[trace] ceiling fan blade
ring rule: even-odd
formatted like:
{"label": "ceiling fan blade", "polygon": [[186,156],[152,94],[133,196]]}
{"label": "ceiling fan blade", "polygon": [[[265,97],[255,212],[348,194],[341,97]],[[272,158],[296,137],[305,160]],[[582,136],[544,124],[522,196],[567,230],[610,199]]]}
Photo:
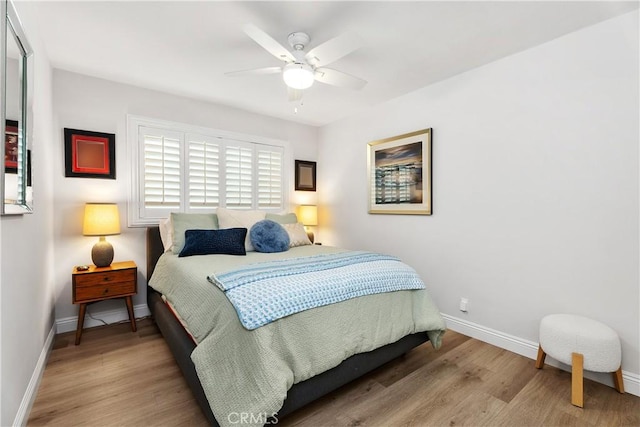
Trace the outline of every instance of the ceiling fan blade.
{"label": "ceiling fan blade", "polygon": [[323,66],[331,63],[339,59],[357,49],[362,45],[362,41],[360,37],[354,33],[344,33],[310,50],[305,56],[305,57],[309,63],[315,66]]}
{"label": "ceiling fan blade", "polygon": [[356,90],[362,89],[367,83],[367,81],[333,69],[325,68],[319,68],[315,70],[315,80],[327,84],[342,87],[350,88]]}
{"label": "ceiling fan blade", "polygon": [[289,50],[288,50],[269,35],[259,28],[252,24],[246,24],[243,28],[244,32],[258,44],[278,59],[288,62],[296,61],[295,59]]}
{"label": "ceiling fan blade", "polygon": [[287,86],[288,96],[288,101],[291,102],[296,102],[301,100],[302,99],[303,91],[299,89],[295,89]]}
{"label": "ceiling fan blade", "polygon": [[281,67],[267,67],[263,68],[253,69],[228,72],[224,74],[227,76],[233,77],[240,76],[263,75],[270,74],[280,73],[283,69]]}

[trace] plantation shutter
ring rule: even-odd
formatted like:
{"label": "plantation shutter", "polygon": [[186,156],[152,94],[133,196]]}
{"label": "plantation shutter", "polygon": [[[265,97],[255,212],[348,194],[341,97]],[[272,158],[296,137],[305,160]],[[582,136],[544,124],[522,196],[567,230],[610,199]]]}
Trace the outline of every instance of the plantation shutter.
{"label": "plantation shutter", "polygon": [[129,117],[127,137],[131,148],[133,173],[131,199],[129,205],[129,226],[138,226],[156,224],[174,212],[213,212],[219,207],[234,209],[261,209],[274,212],[283,210],[286,204],[287,194],[285,190],[287,149],[285,143],[244,135],[164,121]]}
{"label": "plantation shutter", "polygon": [[216,138],[199,135],[187,134],[188,146],[188,206],[190,210],[195,210],[199,208],[214,208],[219,206],[221,197],[220,191],[221,185],[221,148],[219,140]]}
{"label": "plantation shutter", "polygon": [[142,144],[143,156],[142,192],[143,199],[142,208],[148,215],[150,210],[155,210],[157,214],[180,209],[181,205],[181,147],[183,138],[181,133],[164,130],[139,127],[139,140]]}
{"label": "plantation shutter", "polygon": [[227,142],[225,149],[225,184],[226,208],[252,209],[253,205],[253,152],[253,148],[248,144],[239,143],[235,142]]}
{"label": "plantation shutter", "polygon": [[257,153],[258,185],[258,208],[262,209],[267,208],[281,208],[283,204],[283,193],[282,189],[283,175],[283,149],[276,147],[258,146]]}

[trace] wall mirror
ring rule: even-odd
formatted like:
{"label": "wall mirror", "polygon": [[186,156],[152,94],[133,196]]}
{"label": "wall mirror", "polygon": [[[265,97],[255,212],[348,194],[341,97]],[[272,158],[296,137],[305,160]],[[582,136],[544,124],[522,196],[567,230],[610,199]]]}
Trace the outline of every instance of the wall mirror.
{"label": "wall mirror", "polygon": [[5,0],[1,0],[0,12],[3,17],[0,27],[1,43],[0,56],[2,78],[0,78],[1,111],[0,116],[0,136],[4,141],[4,160],[0,168],[0,189],[2,193],[1,213],[5,215],[31,213],[33,209],[33,194],[31,174],[32,138],[32,81],[33,51],[29,43],[13,3]]}

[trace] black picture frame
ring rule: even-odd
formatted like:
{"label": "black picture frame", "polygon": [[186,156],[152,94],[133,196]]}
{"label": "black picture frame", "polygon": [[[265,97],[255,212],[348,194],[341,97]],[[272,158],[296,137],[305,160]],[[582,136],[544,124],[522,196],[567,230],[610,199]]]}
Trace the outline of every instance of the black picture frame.
{"label": "black picture frame", "polygon": [[65,150],[65,177],[112,179],[116,179],[115,138],[115,134],[64,128]]}
{"label": "black picture frame", "polygon": [[310,161],[299,160],[295,160],[295,191],[316,191],[316,162]]}

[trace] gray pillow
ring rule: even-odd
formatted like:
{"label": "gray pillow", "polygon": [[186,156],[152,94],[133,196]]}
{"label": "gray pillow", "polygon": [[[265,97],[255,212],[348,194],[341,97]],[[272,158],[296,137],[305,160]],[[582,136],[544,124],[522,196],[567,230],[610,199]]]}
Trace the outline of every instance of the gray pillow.
{"label": "gray pillow", "polygon": [[295,213],[282,214],[278,214],[266,213],[265,219],[270,220],[276,222],[280,224],[293,224],[299,222]]}
{"label": "gray pillow", "polygon": [[212,213],[201,214],[193,213],[171,213],[172,241],[173,242],[172,251],[175,254],[180,254],[185,244],[185,234],[186,230],[197,229],[215,230],[219,229],[218,219],[216,214]]}

